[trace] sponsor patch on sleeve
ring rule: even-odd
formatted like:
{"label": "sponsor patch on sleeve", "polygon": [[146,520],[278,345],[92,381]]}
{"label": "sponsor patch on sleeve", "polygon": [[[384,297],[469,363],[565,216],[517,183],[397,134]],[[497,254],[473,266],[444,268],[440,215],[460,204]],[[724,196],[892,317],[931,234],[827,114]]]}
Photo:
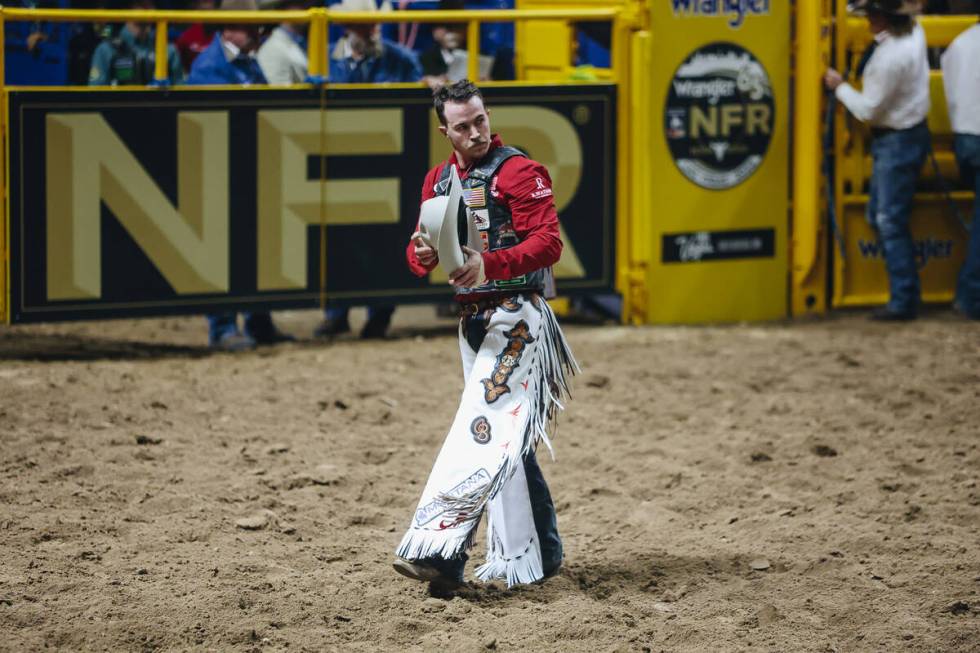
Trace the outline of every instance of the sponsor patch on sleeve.
{"label": "sponsor patch on sleeve", "polygon": [[535,180],[536,189],[530,193],[531,198],[536,199],[552,196],[554,191],[547,185],[542,177],[536,177]]}

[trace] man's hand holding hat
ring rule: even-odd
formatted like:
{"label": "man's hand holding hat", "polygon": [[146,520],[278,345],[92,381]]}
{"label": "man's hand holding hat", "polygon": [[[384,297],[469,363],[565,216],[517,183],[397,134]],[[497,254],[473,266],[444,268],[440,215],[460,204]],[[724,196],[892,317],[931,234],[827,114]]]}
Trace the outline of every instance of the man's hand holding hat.
{"label": "man's hand holding hat", "polygon": [[481,253],[466,246],[462,246],[462,250],[466,257],[465,264],[450,274],[449,282],[452,286],[471,288],[479,286],[486,282],[483,259]]}
{"label": "man's hand holding hat", "polygon": [[427,243],[420,232],[416,231],[411,238],[415,246],[414,251],[416,257],[422,265],[428,266],[433,264],[438,261],[438,255],[431,243]]}

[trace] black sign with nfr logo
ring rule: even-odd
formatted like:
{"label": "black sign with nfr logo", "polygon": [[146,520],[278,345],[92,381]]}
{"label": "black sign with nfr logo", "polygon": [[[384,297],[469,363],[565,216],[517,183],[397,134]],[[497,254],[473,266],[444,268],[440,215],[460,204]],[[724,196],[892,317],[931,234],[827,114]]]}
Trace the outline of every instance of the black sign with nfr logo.
{"label": "black sign with nfr logo", "polygon": [[701,187],[711,190],[724,190],[741,184],[759,168],[769,147],[775,121],[775,106],[769,76],[759,61],[748,51],[734,43],[719,42],[706,45],[693,52],[678,68],[671,81],[664,113],[665,136],[675,164],[687,179]]}

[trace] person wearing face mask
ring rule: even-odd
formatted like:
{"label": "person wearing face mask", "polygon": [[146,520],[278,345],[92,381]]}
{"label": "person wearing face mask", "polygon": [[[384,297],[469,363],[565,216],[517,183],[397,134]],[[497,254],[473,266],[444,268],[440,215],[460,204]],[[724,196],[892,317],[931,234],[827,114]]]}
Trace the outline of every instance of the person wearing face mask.
{"label": "person wearing face mask", "polygon": [[[212,42],[195,60],[191,67],[187,82],[192,85],[225,84],[247,85],[268,83],[256,59],[255,55],[260,43],[258,26],[251,24],[221,26]],[[258,11],[257,0],[223,0],[220,6],[220,10],[237,11]]]}
{"label": "person wearing face mask", "polygon": [[[266,84],[267,80],[254,55],[259,46],[259,33],[257,24],[222,25],[211,43],[194,61],[187,82],[193,85],[239,85]],[[209,327],[209,345],[216,350],[235,351],[252,349],[259,345],[292,341],[293,337],[278,330],[267,311],[244,313],[244,331],[239,331],[236,312],[213,313],[207,316]],[[223,0],[220,9],[234,11],[257,11],[257,0]]]}
{"label": "person wearing face mask", "polygon": [[[115,35],[102,41],[93,54],[88,83],[93,86],[104,86],[148,85],[154,82],[155,54],[155,31],[151,25],[129,21],[120,27]],[[183,70],[177,50],[173,45],[168,45],[168,83],[177,85],[183,78]],[[156,4],[151,0],[132,0],[124,3],[121,8],[132,10],[153,10]]]}
{"label": "person wearing face mask", "polygon": [[441,127],[453,150],[448,159],[428,172],[422,187],[422,217],[406,249],[408,268],[418,276],[425,276],[439,264],[439,252],[429,227],[433,207],[444,214],[437,239],[444,246],[460,247],[443,239],[447,228],[451,234],[480,231],[467,241],[480,249],[463,248],[464,264],[448,274],[462,312],[458,336],[465,382],[459,409],[429,477],[409,527],[396,551],[395,571],[414,580],[428,581],[435,594],[449,590],[463,583],[463,571],[476,529],[485,510],[488,516],[486,564],[475,570],[480,580],[504,579],[509,586],[537,582],[558,572],[563,557],[554,504],[534,452],[542,440],[550,450],[548,435],[568,392],[568,377],[579,370],[555,317],[544,298],[554,296],[551,268],[560,258],[562,244],[548,169],[502,141],[490,128],[490,114],[476,85],[465,79],[434,92],[434,107]]}
{"label": "person wearing face mask", "polygon": [[[358,23],[345,25],[344,37],[339,40],[332,53],[329,74],[331,83],[381,83],[416,82],[421,80],[422,74],[420,65],[415,53],[382,37],[379,23]],[[374,0],[344,0],[330,7],[332,11],[355,12],[373,12],[378,10]],[[390,5],[382,5],[383,10],[390,9]]]}

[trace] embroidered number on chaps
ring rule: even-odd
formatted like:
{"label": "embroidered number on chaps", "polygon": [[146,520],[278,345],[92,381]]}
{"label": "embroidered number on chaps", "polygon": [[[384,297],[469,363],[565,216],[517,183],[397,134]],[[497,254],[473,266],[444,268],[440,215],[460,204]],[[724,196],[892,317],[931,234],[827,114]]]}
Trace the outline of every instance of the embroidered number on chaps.
{"label": "embroidered number on chaps", "polygon": [[506,383],[519,363],[527,344],[536,341],[530,334],[529,327],[525,320],[520,320],[513,329],[507,332],[508,340],[504,350],[498,355],[496,364],[490,378],[486,378],[481,381],[485,390],[485,400],[488,404],[492,404],[505,394],[510,393],[510,388]]}
{"label": "embroidered number on chaps", "polygon": [[486,444],[490,442],[492,436],[490,423],[486,417],[481,415],[474,419],[470,427],[474,440],[479,444]]}

